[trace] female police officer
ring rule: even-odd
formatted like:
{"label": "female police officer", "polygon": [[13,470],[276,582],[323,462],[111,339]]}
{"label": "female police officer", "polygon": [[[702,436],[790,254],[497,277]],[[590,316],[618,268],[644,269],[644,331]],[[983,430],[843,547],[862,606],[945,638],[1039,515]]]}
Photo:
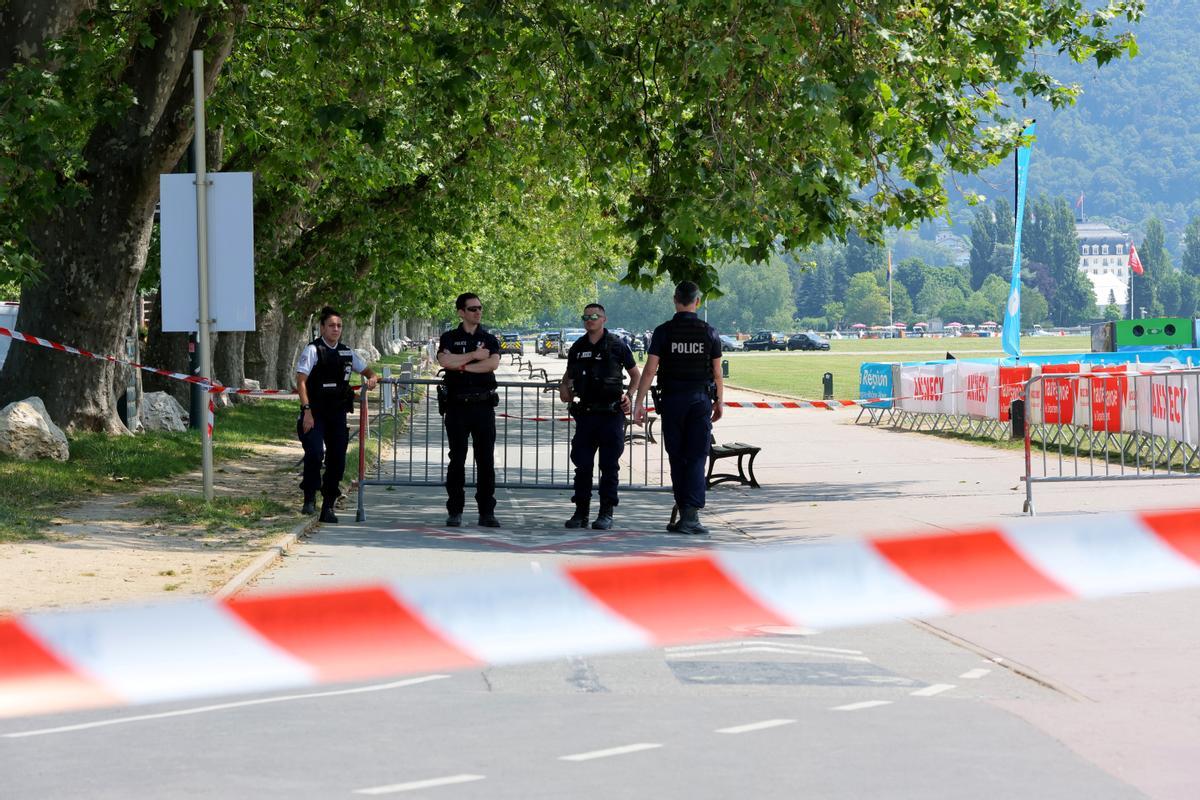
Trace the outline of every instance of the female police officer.
{"label": "female police officer", "polygon": [[646,365],[639,384],[633,420],[640,425],[646,418],[645,397],[657,374],[660,398],[656,402],[669,461],[674,497],[680,512],[680,522],[667,530],[689,534],[707,534],[708,530],[699,521],[698,511],[705,506],[706,479],[705,470],[709,452],[712,423],[722,418],[723,386],[720,364],[722,350],[717,331],[696,315],[700,302],[699,287],[691,281],[683,281],[676,287],[674,295],[675,316],[656,328],[651,338]]}
{"label": "female police officer", "polygon": [[[353,395],[349,382],[351,371],[362,374],[368,389],[373,389],[378,379],[355,352],[340,341],[343,325],[340,313],[327,306],[320,313],[320,335],[304,348],[297,364],[296,386],[301,403],[301,414],[297,424],[297,432],[304,449],[304,468],[301,488],[304,493],[303,514],[315,513],[315,494],[320,488],[323,498],[320,522],[338,523],[333,508],[339,494],[339,483],[343,476],[348,443],[347,414],[352,407]],[[321,474],[322,460],[325,465],[324,479]]]}
{"label": "female police officer", "polygon": [[[625,414],[630,411],[632,394],[639,380],[639,373],[629,346],[605,328],[606,315],[603,305],[593,303],[585,306],[582,318],[586,333],[570,346],[568,364],[560,386],[560,396],[563,402],[572,402],[571,413],[576,422],[570,457],[575,467],[573,501],[576,505],[576,513],[564,524],[568,528],[587,527],[592,489],[593,463],[598,449],[600,472],[600,510],[591,528],[601,530],[612,529],[613,509],[618,503],[619,461],[625,445]],[[626,369],[630,376],[629,396],[623,391],[623,373]]]}

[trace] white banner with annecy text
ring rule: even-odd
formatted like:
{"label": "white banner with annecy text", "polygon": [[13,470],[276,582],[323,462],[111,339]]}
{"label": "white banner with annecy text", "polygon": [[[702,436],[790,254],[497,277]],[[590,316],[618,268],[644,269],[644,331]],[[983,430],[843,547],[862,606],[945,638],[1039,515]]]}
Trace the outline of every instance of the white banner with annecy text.
{"label": "white banner with annecy text", "polygon": [[1164,372],[1156,375],[1138,375],[1130,379],[1134,387],[1136,411],[1136,431],[1143,433],[1185,442],[1194,447],[1200,447],[1200,404],[1197,399],[1200,394],[1200,374]]}
{"label": "white banner with annecy text", "polygon": [[896,405],[902,410],[917,413],[956,414],[955,397],[957,369],[955,364],[923,364],[921,365],[905,365],[900,371],[899,397]]}
{"label": "white banner with annecy text", "polygon": [[999,389],[1000,369],[999,364],[988,364],[965,362],[957,362],[957,383],[960,391],[955,395],[956,413],[961,416],[968,416],[973,418],[1000,419],[1000,393]]}

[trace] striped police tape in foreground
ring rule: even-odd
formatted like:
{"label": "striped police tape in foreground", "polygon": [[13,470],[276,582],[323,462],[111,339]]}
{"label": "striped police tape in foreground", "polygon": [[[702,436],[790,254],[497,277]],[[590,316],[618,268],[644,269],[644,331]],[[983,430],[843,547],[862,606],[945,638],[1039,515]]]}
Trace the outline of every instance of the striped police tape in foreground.
{"label": "striped police tape in foreground", "polygon": [[939,535],[850,540],[656,558],[611,560],[542,571],[463,575],[330,590],[145,606],[32,614],[0,620],[0,717],[120,704],[160,702],[210,695],[274,690],[397,674],[607,653],[744,636],[747,627],[768,625],[847,626],[1029,602],[1200,586],[1200,509],[1157,513],[1108,515],[1029,523]]}

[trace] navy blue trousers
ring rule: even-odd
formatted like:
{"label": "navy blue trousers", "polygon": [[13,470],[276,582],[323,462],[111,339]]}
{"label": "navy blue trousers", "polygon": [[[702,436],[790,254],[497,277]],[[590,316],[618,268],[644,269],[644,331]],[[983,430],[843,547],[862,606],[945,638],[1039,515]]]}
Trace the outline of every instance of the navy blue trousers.
{"label": "navy blue trousers", "polygon": [[447,509],[450,514],[462,514],[465,504],[465,493],[466,459],[469,439],[472,445],[475,463],[476,489],[475,497],[480,515],[493,514],[496,505],[495,494],[494,448],[496,436],[494,408],[489,401],[467,404],[451,402],[444,417],[449,453],[446,475]]}
{"label": "navy blue trousers", "polygon": [[[343,478],[348,444],[347,413],[341,409],[322,409],[315,406],[312,410],[314,425],[306,434],[302,430],[303,413],[297,421],[297,434],[304,450],[303,475],[301,487],[306,496],[319,490],[324,498],[331,503],[338,495],[340,482]],[[322,477],[322,462],[326,468]]]}
{"label": "navy blue trousers", "polygon": [[704,508],[706,493],[706,470],[710,446],[712,402],[706,389],[664,394],[658,409],[665,449],[668,455],[674,498],[678,507]]}
{"label": "navy blue trousers", "polygon": [[575,469],[573,502],[578,504],[590,501],[593,482],[593,464],[598,450],[600,472],[599,495],[601,503],[614,506],[618,505],[619,462],[625,446],[625,417],[622,413],[594,414],[581,413],[577,416],[570,456]]}

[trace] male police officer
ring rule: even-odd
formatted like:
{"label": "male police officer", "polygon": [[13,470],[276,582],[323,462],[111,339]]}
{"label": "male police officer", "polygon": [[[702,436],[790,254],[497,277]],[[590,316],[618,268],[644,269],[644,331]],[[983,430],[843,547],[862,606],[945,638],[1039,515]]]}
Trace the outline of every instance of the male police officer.
{"label": "male police officer", "polygon": [[639,383],[633,420],[640,424],[646,419],[645,397],[657,374],[660,398],[655,403],[661,419],[665,448],[668,454],[675,501],[680,512],[678,525],[668,525],[668,530],[689,534],[707,534],[708,530],[699,521],[698,510],[705,506],[706,474],[712,423],[722,418],[723,386],[720,364],[722,349],[717,332],[695,314],[700,303],[699,287],[691,281],[683,281],[676,287],[674,295],[675,316],[655,329],[648,350],[646,366]]}
{"label": "male police officer", "polygon": [[[600,510],[591,528],[599,530],[612,529],[613,509],[618,503],[619,460],[625,444],[625,416],[631,409],[631,399],[640,376],[629,346],[605,328],[606,315],[603,305],[593,303],[585,306],[582,318],[586,333],[571,345],[568,355],[568,365],[560,386],[560,398],[571,404],[571,413],[577,423],[572,443],[571,460],[575,467],[573,502],[576,506],[575,514],[564,524],[568,528],[587,527],[592,489],[593,462],[598,449],[600,469]],[[631,375],[628,394],[623,390],[623,369]]]}
{"label": "male police officer", "polygon": [[[303,478],[300,486],[304,494],[303,514],[315,513],[315,493],[320,488],[323,499],[320,522],[338,523],[333,508],[339,494],[339,483],[343,476],[348,443],[347,414],[353,404],[353,394],[348,380],[352,371],[363,375],[368,389],[374,388],[377,379],[359,355],[340,341],[343,325],[340,313],[327,306],[322,309],[320,316],[320,335],[303,349],[297,364],[296,385],[301,404],[301,414],[297,424],[297,433],[305,451]],[[325,461],[325,473],[322,481],[321,470],[323,457]]]}
{"label": "male police officer", "polygon": [[496,502],[494,496],[495,480],[493,451],[496,437],[494,408],[498,401],[494,372],[500,364],[500,345],[496,337],[481,326],[482,302],[474,293],[463,293],[456,298],[456,311],[462,322],[458,327],[441,335],[436,361],[445,369],[444,385],[445,399],[444,419],[449,447],[449,461],[446,474],[448,526],[460,527],[465,503],[465,464],[469,437],[472,441],[476,470],[476,500],[479,516],[478,525],[497,528],[501,525],[494,513]]}

